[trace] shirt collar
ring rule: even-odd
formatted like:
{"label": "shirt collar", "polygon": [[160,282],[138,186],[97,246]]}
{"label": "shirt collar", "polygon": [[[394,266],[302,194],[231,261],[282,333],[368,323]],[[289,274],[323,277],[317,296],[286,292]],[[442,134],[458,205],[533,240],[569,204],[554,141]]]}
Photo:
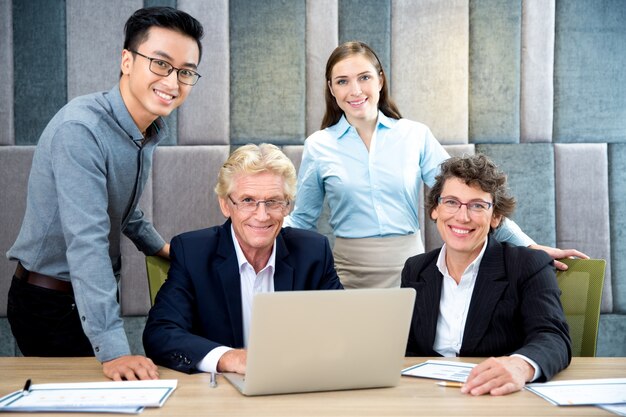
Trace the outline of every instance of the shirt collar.
{"label": "shirt collar", "polygon": [[[231,223],[231,234],[235,248],[238,264],[240,275],[245,265],[247,265],[251,268],[253,268],[246,258],[235,235],[234,228]],[[272,252],[269,259],[267,263],[262,270],[263,271],[269,267],[273,272],[275,269],[276,245],[276,241],[274,241]]]}
{"label": "shirt collar", "polygon": [[[122,98],[119,83],[108,92],[106,97],[110,104],[114,117],[122,128],[128,135],[130,139],[139,144],[144,140],[144,137],[132,118]],[[161,133],[165,127],[165,121],[159,116],[150,126],[147,131],[147,135],[145,139],[151,139],[154,137],[162,137]]]}
{"label": "shirt collar", "polygon": [[[352,127],[346,118],[344,113],[338,122],[334,125],[328,128],[330,131],[334,132],[334,137],[340,138],[344,136]],[[381,125],[387,128],[391,128],[394,124],[396,120],[390,118],[385,115],[379,110],[378,113],[377,126]]]}
{"label": "shirt collar", "polygon": [[[463,277],[468,273],[472,273],[473,277],[477,275],[477,271],[486,249],[488,241],[488,238],[486,238],[482,248],[479,254],[476,258],[466,269],[463,273]],[[446,256],[446,244],[444,243],[438,257],[437,262],[437,266],[439,270],[444,276],[449,275],[447,267],[445,260]]]}

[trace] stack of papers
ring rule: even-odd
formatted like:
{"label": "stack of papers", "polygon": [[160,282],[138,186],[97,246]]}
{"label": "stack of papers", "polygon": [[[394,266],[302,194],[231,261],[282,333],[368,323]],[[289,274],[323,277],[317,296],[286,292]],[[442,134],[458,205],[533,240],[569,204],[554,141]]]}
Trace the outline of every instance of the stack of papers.
{"label": "stack of papers", "polygon": [[9,412],[88,412],[111,413],[140,413],[146,407],[161,407],[177,386],[177,380],[147,380],[145,381],[100,382],[78,383],[39,384],[32,384],[28,392],[20,390],[0,398],[0,411]]}
{"label": "stack of papers", "polygon": [[434,360],[428,360],[424,362],[402,370],[401,375],[436,379],[446,381],[452,381],[464,383],[469,375],[475,364],[450,361]]}
{"label": "stack of papers", "polygon": [[555,405],[563,406],[588,405],[595,405],[619,415],[626,416],[626,378],[612,378],[608,379],[593,379],[577,380],[557,381],[542,383],[535,383],[527,385],[526,389],[540,396]]}

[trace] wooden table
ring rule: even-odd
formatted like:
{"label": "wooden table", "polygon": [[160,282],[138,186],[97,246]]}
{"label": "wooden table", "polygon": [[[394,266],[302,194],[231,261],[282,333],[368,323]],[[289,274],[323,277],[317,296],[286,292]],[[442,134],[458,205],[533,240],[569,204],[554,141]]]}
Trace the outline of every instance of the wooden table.
{"label": "wooden table", "polygon": [[[145,409],[143,416],[258,416],[487,416],[609,416],[613,414],[595,407],[558,407],[525,390],[503,397],[481,396],[477,397],[461,394],[459,388],[443,388],[435,385],[433,380],[408,377],[403,377],[398,387],[360,390],[250,397],[243,396],[222,377],[218,375],[218,388],[209,388],[209,374],[188,375],[161,367],[160,374],[163,379],[178,379],[178,387],[162,409]],[[0,397],[23,387],[25,379],[31,378],[35,383],[104,381],[101,366],[94,358],[32,358],[0,357]],[[556,376],[554,380],[594,378],[626,377],[626,358],[574,358],[570,367]],[[406,367],[422,362],[428,358],[405,358]],[[455,358],[460,361],[477,363],[481,359]],[[37,416],[58,416],[59,414],[36,413]]]}

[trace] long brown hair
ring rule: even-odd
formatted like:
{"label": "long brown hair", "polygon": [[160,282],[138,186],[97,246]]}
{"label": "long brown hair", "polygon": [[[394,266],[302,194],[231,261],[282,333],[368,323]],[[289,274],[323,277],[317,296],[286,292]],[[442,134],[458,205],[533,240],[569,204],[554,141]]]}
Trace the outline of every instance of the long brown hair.
{"label": "long brown hair", "polygon": [[331,54],[327,62],[325,74],[326,81],[325,96],[326,110],[321,125],[321,129],[334,125],[340,120],[343,113],[330,91],[328,85],[331,80],[331,76],[332,70],[337,63],[356,54],[360,54],[366,57],[376,69],[383,82],[378,105],[378,109],[383,112],[386,116],[397,119],[402,117],[395,103],[389,95],[387,84],[387,79],[380,61],[375,53],[369,46],[362,42],[356,41],[350,41],[339,45]]}

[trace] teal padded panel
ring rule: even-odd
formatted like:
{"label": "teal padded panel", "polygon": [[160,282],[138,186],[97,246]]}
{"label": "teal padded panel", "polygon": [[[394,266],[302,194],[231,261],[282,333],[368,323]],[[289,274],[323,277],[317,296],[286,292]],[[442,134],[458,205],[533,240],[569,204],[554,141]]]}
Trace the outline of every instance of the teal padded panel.
{"label": "teal padded panel", "polygon": [[0,145],[11,145],[15,143],[14,139],[13,86],[14,86],[13,57],[12,9],[10,0],[0,0],[0,62],[2,62],[3,74],[4,81],[0,85],[0,100],[3,104],[0,108],[0,139]]}
{"label": "teal padded panel", "polygon": [[318,0],[306,2],[306,137],[319,129],[325,110],[325,92],[327,85],[325,78],[325,69],[328,58],[338,43],[338,0]]}
{"label": "teal padded panel", "polygon": [[613,312],[611,276],[609,209],[609,196],[607,158],[607,144],[554,144],[557,215],[556,220],[557,246],[564,249],[575,248],[594,258],[607,260],[602,300],[601,313]]}
{"label": "teal padded panel", "polygon": [[124,40],[124,24],[134,11],[142,7],[144,3],[140,0],[130,0],[122,2],[103,2],[99,0],[66,0],[67,14],[67,77],[68,99],[98,91],[108,91],[119,79],[121,56]]}
{"label": "teal padded panel", "polygon": [[553,114],[553,77],[554,55],[555,0],[523,0],[522,5],[522,26],[521,33],[522,39],[521,62],[520,142],[552,142]]}
{"label": "teal padded panel", "polygon": [[2,171],[0,178],[0,225],[0,317],[6,317],[6,297],[10,284],[10,280],[16,268],[16,263],[8,260],[5,255],[7,251],[13,244],[19,232],[23,218],[26,206],[27,185],[35,146],[0,146],[0,167]]}
{"label": "teal padded panel", "polygon": [[231,0],[229,9],[230,29],[230,102],[231,106],[230,123],[231,144],[239,144],[269,142],[277,144],[300,144],[304,141],[305,118],[305,93],[306,89],[305,66],[305,37],[306,9],[304,0],[281,1],[277,0],[258,0],[252,7],[248,0]]}
{"label": "teal padded panel", "polygon": [[469,12],[468,0],[421,1],[407,0],[397,0],[392,3],[392,47],[391,76],[392,96],[396,101],[403,117],[422,122],[429,126],[438,140],[443,144],[459,144],[468,142],[468,95],[469,73],[468,65],[469,41],[469,30],[468,26]]}
{"label": "teal padded panel", "polygon": [[592,2],[585,0],[569,0],[556,2],[555,78],[554,141],[566,143],[583,142],[626,142],[626,3],[622,0],[604,0]]}
{"label": "teal padded panel", "polygon": [[21,145],[37,144],[40,135],[51,118],[67,102],[66,37],[65,2],[59,1],[13,0],[13,43],[19,47],[14,47],[14,68],[27,69],[28,76],[14,77],[14,111],[15,143]]}
{"label": "teal padded panel", "polygon": [[626,144],[609,144],[608,149],[609,191],[611,259],[611,269],[613,296],[613,312],[620,313],[626,313],[626,203]]}
{"label": "teal padded panel", "polygon": [[366,43],[375,51],[386,72],[390,74],[391,51],[391,0],[339,0],[338,4],[339,12],[339,43],[358,40]]}
{"label": "teal padded panel", "polygon": [[[146,316],[139,316],[137,317],[123,317],[124,325],[125,332],[127,336],[131,352],[134,355],[145,355],[145,353],[142,340],[143,332],[147,318]],[[144,270],[145,268],[145,261],[144,263]]]}
{"label": "teal padded panel", "polygon": [[600,318],[598,335],[596,356],[601,357],[626,357],[626,314],[601,314]]}
{"label": "teal padded panel", "polygon": [[[441,247],[443,242],[438,232],[435,224],[430,217],[430,213],[426,213],[424,209],[424,196],[428,191],[428,187],[423,186],[424,191],[420,197],[420,205],[422,214],[419,219],[425,250],[428,251]],[[472,144],[467,144],[463,145],[449,145],[443,146],[451,156],[456,156],[471,155],[475,154],[475,146]]]}
{"label": "teal padded panel", "polygon": [[521,13],[521,2],[517,0],[470,0],[469,17],[470,36],[469,53],[469,138],[471,143],[519,143],[520,75]]}
{"label": "teal padded panel", "polygon": [[144,0],[143,3],[143,7],[167,6],[175,8],[177,7],[177,1],[175,0]]}
{"label": "teal padded panel", "polygon": [[[228,0],[213,0],[209,2],[192,0],[178,0],[178,8],[192,15],[202,23],[205,33],[202,43],[203,49],[203,55],[198,70],[202,77],[194,87],[187,100],[178,111],[178,145],[225,145],[229,143],[228,139],[230,126],[229,119],[229,96],[230,92],[229,83],[229,33]],[[254,107],[248,110],[247,115],[254,114]],[[253,11],[256,7],[247,7]],[[278,106],[272,106],[273,110]],[[242,82],[238,79],[236,83]]]}
{"label": "teal padded panel", "polygon": [[4,357],[6,356],[11,357],[17,355],[18,349],[14,338],[11,331],[8,319],[4,318],[0,318],[0,357]]}
{"label": "teal padded panel", "polygon": [[476,145],[476,151],[487,155],[507,174],[510,193],[516,198],[517,202],[515,211],[511,217],[521,228],[524,232],[539,244],[553,247],[556,243],[555,227],[556,223],[555,212],[556,212],[554,166],[554,156],[552,144],[494,144],[492,145]]}
{"label": "teal padded panel", "polygon": [[[145,262],[145,255],[137,249],[130,239],[124,236],[122,237],[120,246],[121,250],[122,260],[121,278],[119,284],[120,294],[119,298],[121,309],[121,314],[126,316],[133,315],[143,315],[147,314],[151,305],[149,293]],[[154,198],[153,191],[154,187],[153,182],[154,175],[153,172],[145,186],[139,202],[139,208],[143,211],[146,218],[150,220],[154,219]]]}

